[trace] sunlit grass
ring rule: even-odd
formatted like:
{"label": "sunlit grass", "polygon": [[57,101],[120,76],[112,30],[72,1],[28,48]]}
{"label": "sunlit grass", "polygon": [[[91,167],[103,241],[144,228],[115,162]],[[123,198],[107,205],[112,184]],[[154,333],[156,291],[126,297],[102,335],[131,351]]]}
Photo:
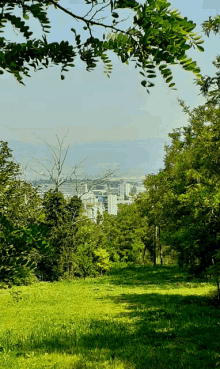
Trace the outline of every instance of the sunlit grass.
{"label": "sunlit grass", "polygon": [[99,369],[131,369],[172,368],[203,369],[220,367],[220,309],[212,303],[209,295],[217,290],[214,282],[195,281],[189,282],[184,272],[180,272],[177,267],[172,266],[154,267],[146,266],[115,269],[106,276],[92,279],[47,283],[41,282],[30,286],[14,287],[10,290],[0,290],[0,368],[15,369],[47,368],[62,369],[66,368],[79,369],[86,368]]}

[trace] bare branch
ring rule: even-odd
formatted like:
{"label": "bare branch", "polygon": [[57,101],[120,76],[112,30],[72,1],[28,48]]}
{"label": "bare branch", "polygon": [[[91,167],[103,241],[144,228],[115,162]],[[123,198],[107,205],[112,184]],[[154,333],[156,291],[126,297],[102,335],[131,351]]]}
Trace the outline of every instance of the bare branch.
{"label": "bare branch", "polygon": [[84,18],[86,18],[92,10],[97,4],[94,4],[93,6],[93,3],[91,8],[85,16],[84,14]]}
{"label": "bare branch", "polygon": [[110,4],[110,2],[108,3],[104,6],[96,11],[90,19],[89,21],[91,21],[97,13],[103,11],[104,9],[105,8],[109,6]]}
{"label": "bare branch", "polygon": [[109,172],[102,178],[98,179],[94,181],[93,180],[93,184],[95,181],[95,183],[89,190],[84,192],[84,193],[79,196],[80,199],[84,194],[91,192],[94,188],[95,187],[98,185],[104,184],[109,177],[113,174],[117,172],[119,169],[119,168],[112,171],[110,169]]}
{"label": "bare branch", "polygon": [[61,171],[63,166],[63,165],[67,155],[70,145],[69,145],[67,149],[63,160],[61,166]]}
{"label": "bare branch", "polygon": [[51,4],[52,3],[58,8],[64,12],[77,20],[80,20],[86,23],[87,27],[89,28],[90,25],[94,25],[101,26],[107,28],[109,28],[118,32],[120,32],[126,34],[127,34],[127,32],[119,29],[113,26],[110,26],[106,24],[101,24],[95,21],[89,20],[87,20],[83,17],[77,15],[71,12],[63,7],[59,4],[57,3],[53,0],[51,0]]}

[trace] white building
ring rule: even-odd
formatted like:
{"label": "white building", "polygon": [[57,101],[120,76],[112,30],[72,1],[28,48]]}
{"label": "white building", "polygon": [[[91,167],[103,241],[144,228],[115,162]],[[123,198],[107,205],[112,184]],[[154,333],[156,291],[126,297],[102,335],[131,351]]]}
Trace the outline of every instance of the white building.
{"label": "white building", "polygon": [[119,196],[125,197],[124,196],[126,195],[128,197],[130,193],[131,189],[131,184],[129,183],[120,183],[119,186]]}
{"label": "white building", "polygon": [[130,183],[126,183],[125,186],[125,195],[128,197],[130,193],[131,189],[131,187]]}
{"label": "white building", "polygon": [[125,187],[124,183],[120,183],[119,186],[119,196],[124,198],[125,191]]}
{"label": "white building", "polygon": [[107,195],[102,195],[98,196],[98,202],[102,203],[105,209],[108,213],[113,215],[117,215],[117,195],[109,194]]}
{"label": "white building", "polygon": [[93,192],[88,192],[86,193],[81,196],[81,201],[82,199],[83,204],[87,205],[87,204],[89,205],[93,205],[97,203],[98,203],[98,199],[97,198]]}
{"label": "white building", "polygon": [[117,215],[117,195],[115,195],[109,194],[108,197],[108,210],[107,208],[108,213],[113,215]]}
{"label": "white building", "polygon": [[97,220],[98,210],[102,216],[105,210],[104,205],[101,203],[97,203],[93,205],[86,204],[88,205],[84,205],[84,209],[85,207],[87,217],[91,219],[92,221],[96,222]]}

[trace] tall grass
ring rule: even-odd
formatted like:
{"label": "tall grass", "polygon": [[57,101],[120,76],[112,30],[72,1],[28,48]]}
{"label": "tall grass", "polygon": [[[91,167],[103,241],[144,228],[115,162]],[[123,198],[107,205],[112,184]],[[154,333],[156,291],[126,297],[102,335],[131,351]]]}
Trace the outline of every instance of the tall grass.
{"label": "tall grass", "polygon": [[135,266],[115,269],[106,276],[90,279],[49,283],[41,282],[30,286],[14,287],[10,290],[0,290],[0,368],[15,369],[56,369],[89,369],[151,369],[182,368],[203,369],[220,367],[220,309],[209,296],[216,290],[215,282],[196,281],[188,282],[186,273],[173,266]]}

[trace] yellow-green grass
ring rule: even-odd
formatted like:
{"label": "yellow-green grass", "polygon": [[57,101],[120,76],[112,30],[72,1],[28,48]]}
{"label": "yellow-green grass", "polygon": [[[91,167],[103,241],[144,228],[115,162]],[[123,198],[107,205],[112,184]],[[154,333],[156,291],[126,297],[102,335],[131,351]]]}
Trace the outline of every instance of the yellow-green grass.
{"label": "yellow-green grass", "polygon": [[106,276],[82,280],[66,281],[51,283],[40,282],[30,286],[21,286],[6,290],[0,290],[0,368],[13,369],[53,369],[96,369],[164,369],[168,368],[207,369],[220,367],[220,309],[212,303],[209,295],[217,290],[213,281],[207,283],[199,281],[187,282],[186,274],[174,266],[137,266],[115,269]]}

